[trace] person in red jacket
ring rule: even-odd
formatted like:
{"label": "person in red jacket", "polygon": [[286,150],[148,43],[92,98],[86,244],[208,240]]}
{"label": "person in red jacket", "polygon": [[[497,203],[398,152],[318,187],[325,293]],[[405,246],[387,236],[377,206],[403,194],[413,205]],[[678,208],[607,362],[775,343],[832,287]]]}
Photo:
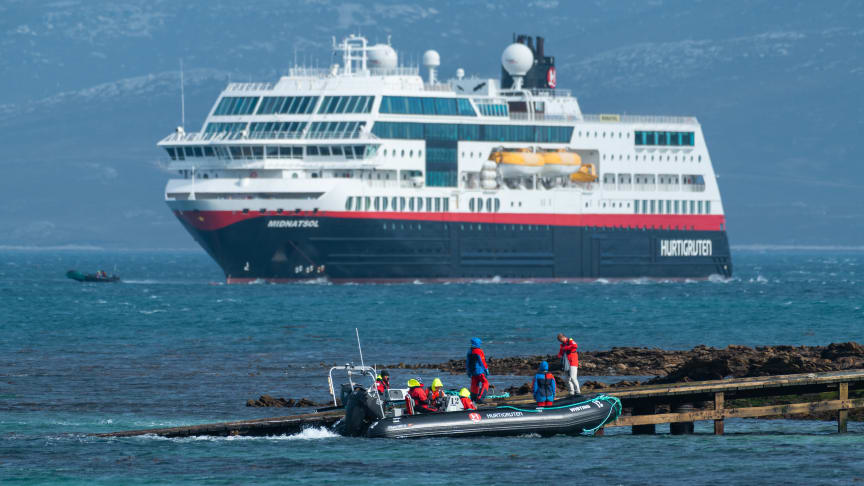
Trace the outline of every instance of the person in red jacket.
{"label": "person in red jacket", "polygon": [[466,373],[471,379],[471,389],[470,387],[471,398],[478,403],[483,403],[484,397],[489,387],[487,376],[489,372],[484,353],[481,340],[475,337],[471,339],[471,346],[466,357]]}
{"label": "person in red jacket", "polygon": [[385,396],[390,387],[390,378],[388,370],[384,370],[377,376],[376,383],[376,387],[379,394]]}
{"label": "person in red jacket", "polygon": [[413,406],[408,408],[409,412],[414,414],[427,413],[433,413],[438,411],[430,404],[427,392],[420,380],[415,379],[408,380],[409,391],[406,397],[406,405],[409,401],[413,401]]}
{"label": "person in red jacket", "polygon": [[572,339],[567,337],[563,334],[559,333],[557,338],[560,343],[558,357],[562,359],[562,365],[567,377],[568,386],[570,395],[581,394],[578,378],[578,354],[577,350],[578,346],[576,342]]}
{"label": "person in red jacket", "polygon": [[464,410],[476,410],[476,407],[471,400],[469,390],[466,388],[462,388],[459,393],[460,399],[462,405]]}

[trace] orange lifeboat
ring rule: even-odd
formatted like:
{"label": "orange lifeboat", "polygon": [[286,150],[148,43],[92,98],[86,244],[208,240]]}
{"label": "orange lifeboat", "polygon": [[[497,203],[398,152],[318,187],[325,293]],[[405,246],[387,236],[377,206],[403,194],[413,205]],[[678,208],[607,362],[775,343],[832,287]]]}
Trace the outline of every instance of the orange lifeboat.
{"label": "orange lifeboat", "polygon": [[493,161],[497,164],[501,176],[505,178],[514,178],[529,177],[539,173],[544,165],[544,159],[543,154],[534,152],[529,149],[505,149],[502,147],[492,151],[488,160]]}
{"label": "orange lifeboat", "polygon": [[570,175],[570,180],[576,182],[595,182],[598,178],[595,165],[590,163],[581,165],[578,171],[575,172]]}
{"label": "orange lifeboat", "polygon": [[558,149],[549,151],[543,152],[544,165],[541,171],[541,175],[545,177],[555,177],[569,175],[578,171],[581,165],[581,158],[577,153],[563,149]]}

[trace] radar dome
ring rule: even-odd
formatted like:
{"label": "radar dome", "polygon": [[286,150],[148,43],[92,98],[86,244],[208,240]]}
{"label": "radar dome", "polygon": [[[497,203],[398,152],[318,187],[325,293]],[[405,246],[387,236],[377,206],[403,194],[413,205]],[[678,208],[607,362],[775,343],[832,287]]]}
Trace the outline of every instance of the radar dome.
{"label": "radar dome", "polygon": [[503,51],[501,59],[502,65],[507,72],[512,76],[524,76],[530,69],[533,65],[534,61],[534,57],[532,52],[526,45],[519,43],[514,43],[509,46]]}
{"label": "radar dome", "polygon": [[424,67],[438,67],[440,64],[440,56],[438,52],[434,50],[427,50],[423,55],[422,62]]}
{"label": "radar dome", "polygon": [[392,69],[397,67],[398,61],[398,56],[395,50],[390,45],[384,44],[377,44],[368,48],[367,53],[367,63],[369,68],[376,69]]}

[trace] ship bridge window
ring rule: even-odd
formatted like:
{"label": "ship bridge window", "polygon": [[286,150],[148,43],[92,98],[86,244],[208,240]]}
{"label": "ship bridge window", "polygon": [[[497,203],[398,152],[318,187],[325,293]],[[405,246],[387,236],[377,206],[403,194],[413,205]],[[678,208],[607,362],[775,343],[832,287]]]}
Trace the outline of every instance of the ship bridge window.
{"label": "ship bridge window", "polygon": [[399,114],[432,115],[461,116],[477,116],[469,100],[465,98],[444,98],[388,96],[384,96],[379,111],[380,113]]}
{"label": "ship bridge window", "polygon": [[258,115],[271,114],[308,114],[312,113],[318,100],[318,96],[297,96],[293,97],[264,97],[261,102],[257,112]]}
{"label": "ship bridge window", "polygon": [[370,113],[374,97],[372,96],[325,96],[318,110],[319,114],[359,113]]}
{"label": "ship bridge window", "polygon": [[250,125],[250,136],[253,138],[277,139],[290,138],[301,138],[303,130],[306,128],[307,122],[252,122]]}
{"label": "ship bridge window", "polygon": [[254,112],[260,98],[258,97],[222,97],[213,114],[216,115],[248,115]]}
{"label": "ship bridge window", "polygon": [[232,133],[239,132],[245,130],[247,123],[245,122],[212,122],[207,124],[205,128],[205,133]]}
{"label": "ship bridge window", "polygon": [[634,131],[635,139],[635,145],[640,146],[694,146],[694,132],[678,132],[656,131]]}

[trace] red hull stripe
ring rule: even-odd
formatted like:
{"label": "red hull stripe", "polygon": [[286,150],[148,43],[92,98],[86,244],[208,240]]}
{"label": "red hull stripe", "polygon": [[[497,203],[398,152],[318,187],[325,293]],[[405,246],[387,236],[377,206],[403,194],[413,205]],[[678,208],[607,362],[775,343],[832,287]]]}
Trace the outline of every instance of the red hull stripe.
{"label": "red hull stripe", "polygon": [[250,211],[246,213],[239,211],[174,211],[177,216],[196,229],[206,231],[216,230],[244,220],[263,217],[310,218],[372,219],[398,221],[430,221],[443,222],[542,225],[580,227],[604,227],[719,231],[725,229],[725,215],[654,215],[632,214],[548,214],[540,213],[530,214],[508,213],[437,213],[325,211],[313,212],[309,211],[276,213],[276,211]]}

